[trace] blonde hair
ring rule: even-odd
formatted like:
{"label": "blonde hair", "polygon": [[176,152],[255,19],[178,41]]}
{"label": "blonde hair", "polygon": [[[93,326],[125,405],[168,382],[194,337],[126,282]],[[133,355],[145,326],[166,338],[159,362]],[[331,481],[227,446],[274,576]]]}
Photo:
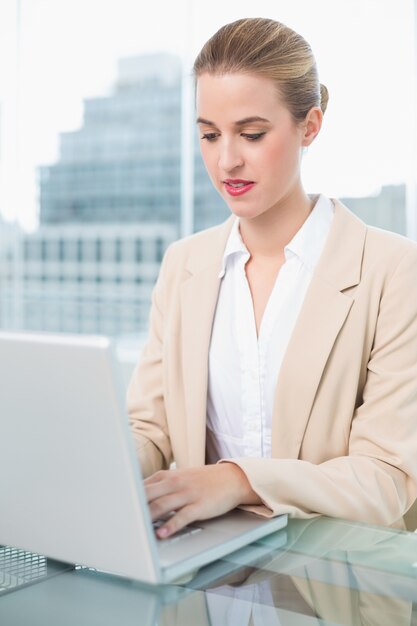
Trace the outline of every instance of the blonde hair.
{"label": "blonde hair", "polygon": [[204,73],[219,74],[239,72],[257,75],[272,79],[277,85],[280,95],[296,122],[302,122],[312,107],[319,106],[325,112],[328,100],[328,89],[319,82],[315,58],[309,45],[305,39],[287,26],[272,19],[260,18],[247,18],[235,21],[220,28],[205,44],[194,62],[193,72],[196,80]]}

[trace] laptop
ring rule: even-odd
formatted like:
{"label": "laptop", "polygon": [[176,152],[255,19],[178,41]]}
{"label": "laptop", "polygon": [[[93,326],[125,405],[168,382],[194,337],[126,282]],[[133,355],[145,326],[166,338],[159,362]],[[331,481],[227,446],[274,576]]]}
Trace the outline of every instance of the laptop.
{"label": "laptop", "polygon": [[125,395],[112,341],[108,337],[37,333],[0,332],[0,489],[0,544],[32,551],[60,561],[76,564],[152,584],[188,581],[203,566],[284,527],[288,521],[286,515],[268,519],[237,509],[223,516],[194,524],[189,532],[163,540],[157,540],[147,505],[139,463],[136,458],[125,405]]}

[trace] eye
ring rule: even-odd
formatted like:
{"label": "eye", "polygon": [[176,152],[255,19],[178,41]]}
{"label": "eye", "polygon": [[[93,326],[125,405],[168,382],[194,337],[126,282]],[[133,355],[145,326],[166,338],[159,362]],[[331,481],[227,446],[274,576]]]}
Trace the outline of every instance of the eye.
{"label": "eye", "polygon": [[212,132],[214,133],[204,133],[201,139],[205,139],[210,142],[214,141],[220,135],[217,133]]}
{"label": "eye", "polygon": [[244,137],[250,141],[254,141],[258,140],[262,138],[262,136],[266,134],[265,131],[264,132],[254,133],[241,133],[241,136]]}

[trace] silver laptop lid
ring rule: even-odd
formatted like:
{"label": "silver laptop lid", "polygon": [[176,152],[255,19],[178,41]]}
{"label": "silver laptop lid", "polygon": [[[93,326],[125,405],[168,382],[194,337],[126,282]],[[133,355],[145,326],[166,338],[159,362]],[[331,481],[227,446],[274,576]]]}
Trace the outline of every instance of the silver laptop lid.
{"label": "silver laptop lid", "polygon": [[123,391],[118,379],[111,343],[108,338],[36,333],[0,333],[0,503],[0,544],[10,545],[40,553],[53,558],[103,569],[111,561],[113,573],[154,582],[160,579],[155,541],[146,504],[139,467],[135,459],[124,403]]}

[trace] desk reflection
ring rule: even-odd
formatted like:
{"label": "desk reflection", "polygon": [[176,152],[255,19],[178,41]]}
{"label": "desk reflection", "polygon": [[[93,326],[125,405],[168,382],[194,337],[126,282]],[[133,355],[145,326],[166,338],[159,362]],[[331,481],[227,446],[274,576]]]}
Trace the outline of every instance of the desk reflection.
{"label": "desk reflection", "polygon": [[[275,549],[276,535],[268,537],[257,543],[270,548],[269,555],[259,560],[255,567],[243,568],[211,585],[199,586],[206,591],[206,601],[207,623],[222,626],[227,624],[250,625],[339,624],[345,626],[409,626],[412,618],[412,601],[417,599],[417,586],[415,562],[417,558],[417,537],[412,534],[376,527],[317,517],[309,520],[291,520],[287,532],[287,540],[285,548]],[[244,551],[241,555],[230,555],[230,560],[244,565]],[[204,610],[200,610],[203,621]]]}
{"label": "desk reflection", "polygon": [[9,626],[71,626],[99,624],[105,626],[316,626],[410,626],[412,617],[412,602],[417,600],[417,572],[413,565],[417,558],[417,536],[405,533],[320,518],[305,521],[291,520],[286,533],[282,531],[207,567],[187,586],[146,587],[131,581],[86,570],[71,571],[0,597],[0,623]]}

